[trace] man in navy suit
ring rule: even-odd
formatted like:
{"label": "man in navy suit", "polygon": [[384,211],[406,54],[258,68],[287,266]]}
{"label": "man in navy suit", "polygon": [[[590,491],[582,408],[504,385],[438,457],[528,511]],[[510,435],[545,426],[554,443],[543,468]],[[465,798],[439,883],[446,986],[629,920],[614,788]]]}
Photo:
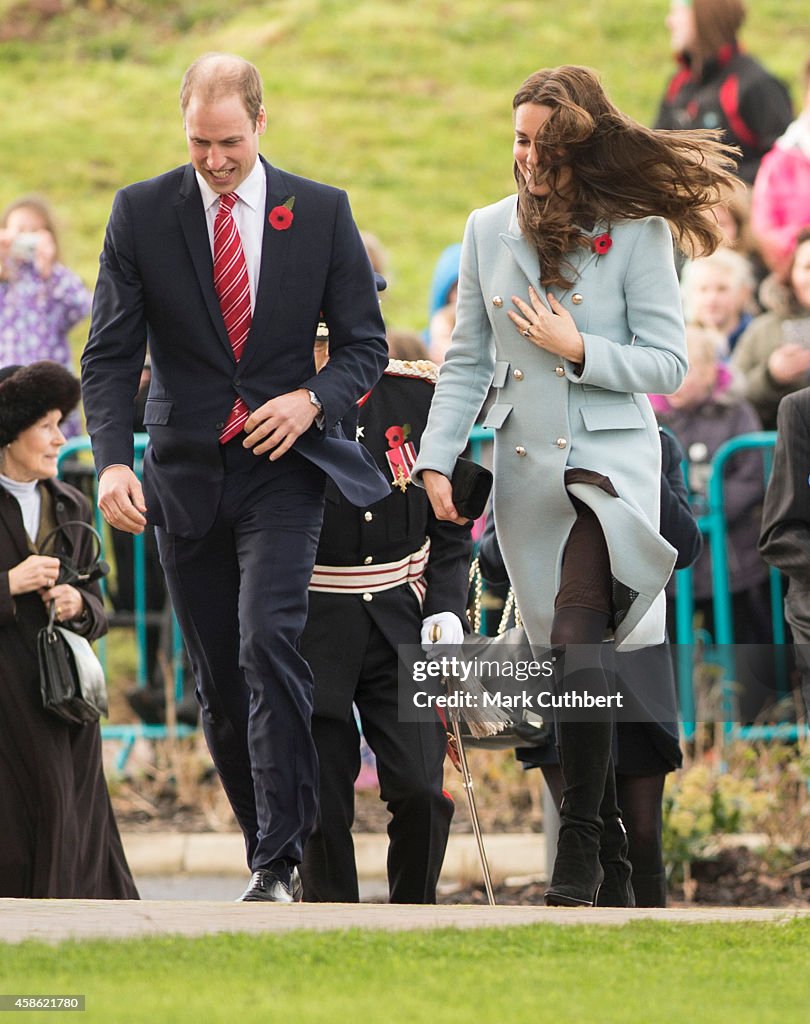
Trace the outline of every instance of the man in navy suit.
{"label": "man in navy suit", "polygon": [[[313,676],[298,650],[321,523],[327,474],[351,502],[369,504],[390,493],[390,487],[360,446],[344,437],[338,421],[376,382],[388,361],[374,278],[344,192],[272,168],[259,155],[259,139],[266,127],[261,78],[254,65],[231,55],[207,54],[189,67],[180,96],[191,163],[121,190],[114,201],[101,256],[90,334],[82,360],[84,402],[99,480],[99,505],[111,526],[136,534],[153,522],[169,589],[193,667],[208,746],[242,831],[252,878],[242,900],[288,902],[301,897],[297,868],[317,810],[317,760],[310,732]],[[143,491],[133,470],[132,408],[148,342],[153,378],[143,420],[151,441],[145,457]],[[221,217],[229,217],[230,267],[236,266],[249,329],[236,345],[233,315],[223,294],[232,284],[223,265]],[[332,359],[316,376],[312,345],[321,315],[329,325]]]}

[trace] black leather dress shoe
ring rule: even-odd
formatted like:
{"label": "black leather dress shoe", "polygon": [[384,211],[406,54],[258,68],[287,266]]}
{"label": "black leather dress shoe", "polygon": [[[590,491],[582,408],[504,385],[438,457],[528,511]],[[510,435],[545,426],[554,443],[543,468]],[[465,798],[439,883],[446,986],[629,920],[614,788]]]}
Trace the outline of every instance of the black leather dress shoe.
{"label": "black leather dress shoe", "polygon": [[284,861],[275,863],[266,869],[260,869],[253,872],[249,885],[238,901],[251,902],[263,902],[292,903],[301,901],[303,888],[297,867],[287,865]]}

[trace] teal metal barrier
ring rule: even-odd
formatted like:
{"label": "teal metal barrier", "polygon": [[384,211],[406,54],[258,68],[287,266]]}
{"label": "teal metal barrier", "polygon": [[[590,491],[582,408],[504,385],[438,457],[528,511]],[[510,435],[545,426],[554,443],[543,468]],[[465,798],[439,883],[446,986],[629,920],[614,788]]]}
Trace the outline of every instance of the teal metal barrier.
{"label": "teal metal barrier", "polygon": [[[706,513],[698,518],[698,525],[708,542],[712,565],[713,607],[715,632],[714,641],[721,651],[729,649],[734,643],[731,593],[728,586],[727,528],[724,505],[723,480],[726,463],[737,451],[754,448],[763,451],[763,479],[768,480],[776,432],[758,432],[738,436],[724,443],[712,458],[707,492],[708,506]],[[694,606],[691,568],[676,572],[676,632],[680,713],[685,736],[691,739],[695,729],[695,701],[692,681],[695,638],[693,627]],[[143,535],[135,535],[133,541],[134,579],[134,623],[137,653],[136,682],[140,687],[147,683],[146,648],[146,561]],[[102,736],[124,743],[116,765],[122,770],[137,738],[162,739],[170,734],[167,726],[138,723],[115,725],[107,723],[102,729]],[[736,726],[730,721],[723,724],[725,735],[747,739],[792,740],[807,730],[788,723],[762,726]],[[777,570],[770,569],[771,610],[775,650],[784,649],[786,635],[783,615],[781,577]],[[493,430],[475,425],[469,439],[471,457],[478,462],[488,462],[484,451],[493,441]],[[176,698],[181,699],[183,686],[182,641],[176,621],[172,615],[174,675]],[[68,441],[60,453],[59,464],[91,451],[89,438],[85,436]],[[135,473],[141,478],[143,454],[148,443],[148,434],[135,434]],[[722,655],[720,661],[727,684],[734,678],[734,664]],[[107,528],[96,506],[95,523],[103,537]],[[194,731],[191,727],[179,724],[172,735],[186,735]],[[99,643],[99,653],[104,661],[105,650],[103,638]],[[777,668],[786,676],[785,659]]]}
{"label": "teal metal barrier", "polygon": [[[807,730],[790,723],[750,726],[735,725],[731,720],[732,682],[736,676],[732,599],[728,579],[728,526],[725,514],[724,489],[725,468],[730,458],[742,450],[761,450],[763,459],[763,481],[767,482],[771,471],[776,432],[749,432],[724,442],[716,451],[711,461],[707,492],[707,511],[696,520],[708,543],[711,560],[714,643],[719,650],[708,658],[723,670],[723,705],[728,717],[722,726],[726,739],[795,739]],[[692,685],[694,607],[691,568],[676,573],[676,640],[678,644],[678,673],[680,706],[685,735],[690,739],[694,734],[694,695]],[[769,571],[770,604],[776,675],[783,692],[787,693],[787,654],[781,576],[776,569]]]}
{"label": "teal metal barrier", "polygon": [[485,445],[491,444],[493,440],[493,429],[475,425],[471,432],[469,438],[470,451],[472,460],[479,463],[485,463],[487,460],[483,458]]}
{"label": "teal metal barrier", "polygon": [[[146,552],[144,534],[133,535],[133,623],[136,647],[136,686],[145,687],[148,681],[147,652],[147,635],[148,615],[146,595]],[[122,741],[122,747],[116,759],[116,769],[123,770],[137,738],[164,739],[170,736],[189,735],[197,730],[180,722],[172,729],[165,725],[139,723],[107,724],[102,725],[102,738]],[[172,639],[172,665],[176,701],[182,699],[184,682],[183,649],[182,639],[176,619],[172,613],[171,619]],[[68,440],[59,453],[58,468],[61,473],[69,460],[92,454],[90,438],[84,435]],[[134,434],[135,457],[133,467],[138,479],[142,478],[143,458],[149,439],[146,433]],[[109,537],[109,530],[94,500],[94,522],[101,536],[103,550]],[[97,641],[99,657],[106,669],[106,637]],[[105,581],[102,577],[101,586],[106,593]]]}
{"label": "teal metal barrier", "polygon": [[[763,449],[772,452],[776,439],[776,432],[759,432],[740,435],[722,443],[712,458],[707,494],[709,511],[698,520],[701,529],[708,538],[712,565],[712,581],[715,642],[719,645],[730,645],[734,643],[731,596],[728,583],[727,526],[724,510],[724,472],[727,461],[738,451],[752,449]],[[763,479],[767,481],[770,469],[770,461],[763,460]]]}

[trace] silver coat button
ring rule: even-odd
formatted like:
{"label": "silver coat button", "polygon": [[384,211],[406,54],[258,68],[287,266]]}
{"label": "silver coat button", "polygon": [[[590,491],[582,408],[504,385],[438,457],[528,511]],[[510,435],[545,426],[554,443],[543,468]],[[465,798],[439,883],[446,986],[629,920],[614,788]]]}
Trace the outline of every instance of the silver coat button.
{"label": "silver coat button", "polygon": [[367,564],[371,564],[373,560],[373,556],[368,555],[364,559],[364,564],[369,565]]}
{"label": "silver coat button", "polygon": [[583,302],[583,296],[579,293],[574,293],[572,296],[572,303],[578,305]]}
{"label": "silver coat button", "polygon": [[496,295],[492,297],[492,304],[497,308],[501,308],[503,305],[503,299],[500,295]]}
{"label": "silver coat button", "polygon": [[515,380],[520,381],[524,379],[524,372],[518,368],[513,371],[513,376]]}
{"label": "silver coat button", "polygon": [[516,446],[515,453],[519,456],[525,456],[526,450],[524,446]]}
{"label": "silver coat button", "polygon": [[555,367],[555,372],[558,377],[562,377],[565,376],[565,370],[564,366],[559,366]]}
{"label": "silver coat button", "polygon": [[555,443],[558,448],[562,449],[566,448],[567,444],[567,439],[561,437],[557,439]]}
{"label": "silver coat button", "polygon": [[373,599],[373,595],[367,592],[362,595],[363,600],[366,602],[371,602]]}
{"label": "silver coat button", "polygon": [[371,522],[373,519],[373,515],[370,511],[366,511],[364,514],[364,520],[367,522]]}

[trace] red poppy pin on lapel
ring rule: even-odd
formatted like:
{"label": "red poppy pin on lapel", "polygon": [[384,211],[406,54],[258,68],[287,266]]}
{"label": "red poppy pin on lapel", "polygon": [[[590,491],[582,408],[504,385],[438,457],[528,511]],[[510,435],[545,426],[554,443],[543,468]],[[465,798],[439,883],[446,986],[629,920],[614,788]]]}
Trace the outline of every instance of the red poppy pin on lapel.
{"label": "red poppy pin on lapel", "polygon": [[285,200],[283,204],[275,206],[269,213],[268,218],[270,226],[279,231],[287,230],[292,224],[294,219],[293,208],[295,200],[295,196],[290,196]]}
{"label": "red poppy pin on lapel", "polygon": [[605,232],[595,237],[592,241],[592,250],[598,255],[605,255],[610,249],[613,243],[611,235],[607,232]]}

